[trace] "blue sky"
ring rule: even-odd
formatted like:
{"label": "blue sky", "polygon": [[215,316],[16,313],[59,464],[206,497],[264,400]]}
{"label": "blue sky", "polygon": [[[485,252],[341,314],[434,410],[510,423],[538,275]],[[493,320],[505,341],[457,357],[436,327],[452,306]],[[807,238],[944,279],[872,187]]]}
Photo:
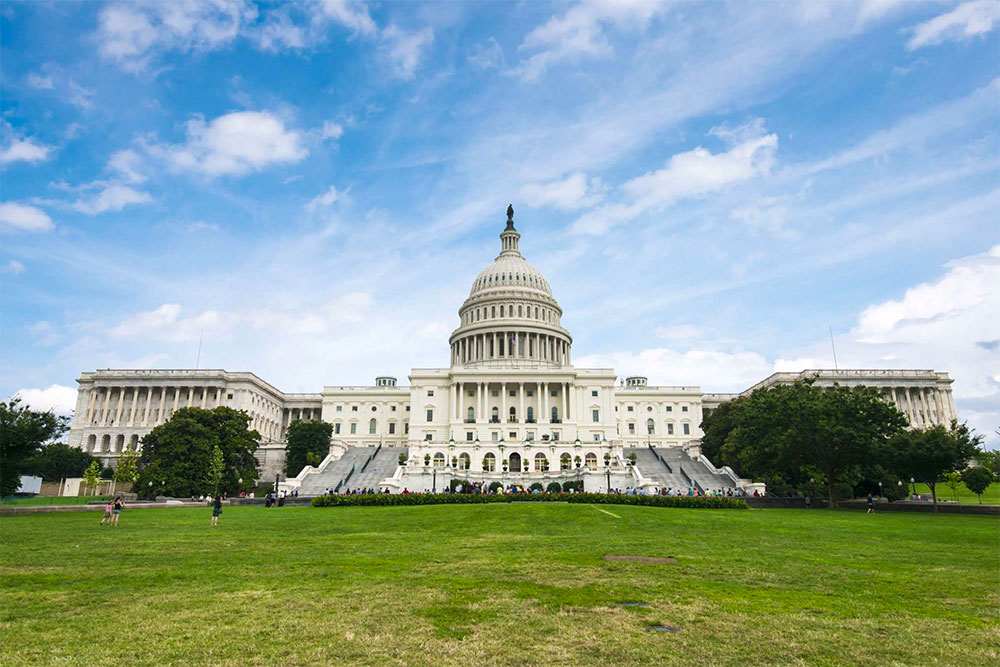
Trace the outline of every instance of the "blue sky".
{"label": "blue sky", "polygon": [[447,338],[474,277],[497,254],[506,205],[513,202],[524,255],[548,277],[574,339],[574,362],[648,375],[657,384],[699,384],[707,391],[739,391],[774,371],[833,366],[828,329],[833,328],[840,367],[932,368],[951,372],[960,414],[984,434],[1000,428],[1000,67],[998,61],[1000,3],[873,0],[829,3],[615,1],[431,4],[330,0],[290,4],[218,0],[207,2],[113,3],[4,3],[0,17],[2,296],[0,394],[20,393],[38,407],[67,409],[79,372],[108,367],[194,367],[202,331],[201,367],[252,371],[286,391],[320,391],[325,384],[369,384],[381,372],[405,378],[410,368],[448,364]]}

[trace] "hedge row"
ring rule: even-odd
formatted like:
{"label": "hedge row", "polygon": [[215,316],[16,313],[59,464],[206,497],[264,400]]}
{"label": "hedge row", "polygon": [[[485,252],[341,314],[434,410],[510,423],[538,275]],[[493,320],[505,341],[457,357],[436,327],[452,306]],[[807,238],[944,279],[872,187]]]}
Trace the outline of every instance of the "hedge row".
{"label": "hedge row", "polygon": [[449,504],[471,504],[529,502],[560,502],[594,504],[640,505],[645,506],[714,509],[748,509],[747,503],[741,499],[722,497],[657,496],[580,493],[545,493],[533,494],[521,493],[506,495],[476,494],[415,494],[368,494],[319,496],[312,500],[313,507],[366,506],[403,506]]}

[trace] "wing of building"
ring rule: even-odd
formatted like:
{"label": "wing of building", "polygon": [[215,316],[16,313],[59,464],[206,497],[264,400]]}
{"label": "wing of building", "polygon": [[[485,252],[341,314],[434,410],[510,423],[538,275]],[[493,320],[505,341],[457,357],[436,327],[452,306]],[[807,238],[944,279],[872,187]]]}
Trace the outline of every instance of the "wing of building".
{"label": "wing of building", "polygon": [[[81,374],[69,441],[112,465],[125,447],[140,448],[143,436],[180,408],[226,406],[246,411],[263,439],[257,456],[265,479],[283,470],[286,428],[297,419],[321,419],[334,425],[329,455],[317,468],[310,466],[282,484],[308,495],[343,487],[418,491],[444,488],[452,478],[520,485],[582,482],[586,490],[623,489],[759,489],[763,486],[739,479],[727,467],[719,470],[699,453],[702,415],[736,394],[703,394],[699,386],[649,386],[645,377],[633,376],[620,381],[611,368],[577,368],[572,365],[572,336],[562,325],[562,311],[544,275],[523,258],[510,209],[498,257],[477,276],[459,312],[460,323],[450,336],[450,367],[411,370],[409,386],[398,386],[395,378],[380,375],[372,386],[327,386],[316,394],[286,394],[252,373],[217,370],[100,370]],[[919,427],[949,422],[956,417],[948,373],[919,370],[805,370],[800,373],[776,373],[743,392],[813,376],[820,383],[876,386]]]}

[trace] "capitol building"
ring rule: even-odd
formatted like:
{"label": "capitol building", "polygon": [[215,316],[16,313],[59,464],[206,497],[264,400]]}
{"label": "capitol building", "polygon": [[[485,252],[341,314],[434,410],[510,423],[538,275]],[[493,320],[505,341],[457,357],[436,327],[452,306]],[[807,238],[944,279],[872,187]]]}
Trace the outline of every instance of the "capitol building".
{"label": "capitol building", "polygon": [[[441,490],[453,479],[523,485],[579,483],[588,491],[633,487],[655,492],[667,488],[763,490],[763,485],[737,477],[729,468],[718,469],[699,451],[703,415],[739,394],[705,394],[699,386],[649,386],[645,377],[619,378],[612,368],[577,368],[572,365],[572,335],[562,324],[562,311],[545,276],[524,259],[510,207],[497,258],[473,280],[469,295],[458,311],[460,322],[449,338],[450,367],[411,369],[408,386],[399,386],[395,377],[380,376],[372,386],[325,386],[321,393],[285,393],[252,373],[217,370],[102,370],[82,373],[68,442],[112,465],[124,448],[141,448],[142,437],[180,408],[225,406],[246,411],[262,439],[257,454],[263,481],[283,472],[286,428],[297,419],[322,419],[334,427],[328,455],[317,467],[308,466],[295,478],[282,479],[281,488],[315,496],[329,489],[376,488],[393,492]],[[919,428],[957,419],[948,373],[926,370],[804,370],[800,373],[776,373],[746,391],[814,376],[818,383],[875,386]]]}

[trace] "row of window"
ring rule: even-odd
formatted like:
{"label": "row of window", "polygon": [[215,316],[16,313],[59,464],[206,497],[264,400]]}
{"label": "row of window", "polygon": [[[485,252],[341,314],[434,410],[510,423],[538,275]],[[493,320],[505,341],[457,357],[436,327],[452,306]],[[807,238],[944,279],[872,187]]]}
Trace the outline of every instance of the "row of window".
{"label": "row of window", "polygon": [[[377,433],[377,421],[373,417],[369,422],[368,429],[368,433],[373,435]],[[349,425],[349,435],[357,435],[357,422],[351,422]],[[396,422],[388,422],[388,434],[393,436],[396,432]],[[342,423],[337,421],[334,425],[334,434],[338,435],[342,433]],[[403,422],[403,434],[409,434],[409,421]]]}
{"label": "row of window", "polygon": [[[356,405],[351,405],[351,412],[358,412],[360,407]],[[338,405],[334,408],[336,412],[342,412],[344,406]],[[397,412],[397,405],[390,405],[390,412]],[[374,405],[370,407],[372,412],[377,411],[378,407]],[[405,411],[408,412],[410,411],[410,406],[405,404]],[[433,395],[433,393],[429,391],[429,395]]]}
{"label": "row of window", "polygon": [[[578,467],[581,463],[591,470],[596,470],[598,465],[598,459],[596,454],[592,452],[586,455],[582,461],[578,455],[575,460],[567,453],[563,453],[559,459],[559,470],[571,470],[574,466],[574,462]],[[506,468],[512,472],[522,472],[522,464],[527,470],[527,461],[523,461],[520,454],[513,452],[506,459]],[[550,470],[548,458],[544,453],[538,452],[532,460],[534,472],[544,472]],[[471,457],[465,452],[453,458],[452,463],[458,470],[469,470],[471,465]],[[493,472],[497,470],[497,456],[491,452],[483,457],[481,464],[484,471]],[[438,452],[433,455],[426,455],[425,462],[431,463],[434,467],[441,468],[445,467],[447,463],[445,454]],[[605,464],[609,463],[606,458]]]}
{"label": "row of window", "polygon": [[502,318],[524,318],[539,320],[551,323],[555,322],[555,312],[543,307],[533,306],[534,317],[532,318],[532,306],[517,305],[511,304],[505,305],[477,308],[474,311],[470,309],[464,316],[464,323],[469,324],[483,320],[493,319]]}
{"label": "row of window", "polygon": [[[665,405],[665,412],[672,412],[673,405]],[[688,412],[689,410],[688,405],[681,405],[681,412]],[[628,412],[634,412],[634,406],[630,405],[626,407]],[[651,406],[647,406],[647,412],[652,412],[654,408]]]}
{"label": "row of window", "polygon": [[[647,428],[647,433],[650,435],[655,435],[655,425],[653,420],[649,419],[646,424]],[[674,435],[674,423],[669,421],[666,425],[667,431],[667,435]],[[636,431],[636,425],[633,421],[627,424],[629,434],[634,435]],[[690,435],[690,423],[682,423],[682,431],[684,435]]]}

